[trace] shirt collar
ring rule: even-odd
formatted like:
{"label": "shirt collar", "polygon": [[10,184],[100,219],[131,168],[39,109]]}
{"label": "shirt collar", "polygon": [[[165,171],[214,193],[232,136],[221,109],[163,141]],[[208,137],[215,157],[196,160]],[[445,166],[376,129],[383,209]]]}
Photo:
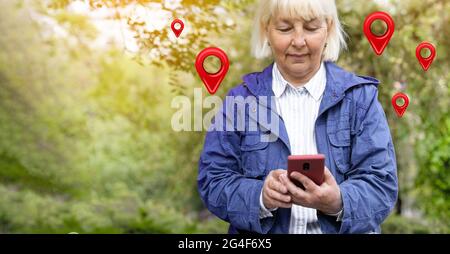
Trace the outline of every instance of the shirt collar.
{"label": "shirt collar", "polygon": [[[324,92],[326,84],[326,72],[324,64],[322,62],[319,71],[303,86],[300,88],[305,88],[312,97],[317,101],[319,101]],[[274,95],[278,98],[285,92],[288,86],[293,89],[300,89],[293,86],[286,81],[279,70],[276,63],[275,63],[273,67],[272,73],[273,79],[272,89],[274,93]]]}

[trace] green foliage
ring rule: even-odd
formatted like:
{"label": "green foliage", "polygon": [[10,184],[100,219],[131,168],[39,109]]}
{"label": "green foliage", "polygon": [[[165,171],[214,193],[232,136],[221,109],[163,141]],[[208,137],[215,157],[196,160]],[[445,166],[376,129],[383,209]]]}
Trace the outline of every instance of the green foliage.
{"label": "green foliage", "polygon": [[[227,30],[234,28],[234,24],[229,23],[233,20],[227,19],[227,8],[237,8],[249,1],[232,1],[204,0],[200,1],[184,0],[177,4],[167,1],[153,0],[131,0],[123,1],[101,0],[89,0],[90,7],[94,10],[105,8],[113,12],[112,19],[125,20],[127,25],[126,27],[132,31],[139,47],[139,52],[136,56],[139,61],[148,62],[149,58],[147,57],[150,53],[153,56],[149,63],[161,67],[164,65],[169,67],[176,71],[184,71],[195,72],[191,59],[195,59],[197,52],[209,45],[208,35],[222,33]],[[166,29],[155,29],[151,28],[154,21],[136,13],[141,13],[149,10],[158,10],[167,14]],[[171,22],[176,18],[180,18],[185,21],[187,30],[179,40],[175,40],[170,27]],[[56,10],[60,10],[76,0],[66,1],[63,4],[54,4],[50,6]],[[130,13],[129,8],[136,10]]]}
{"label": "green foliage", "polygon": [[446,233],[450,232],[448,228],[439,224],[433,224],[427,221],[421,220],[416,219],[418,218],[409,218],[396,215],[392,215],[382,224],[382,233],[385,234],[429,234]]}
{"label": "green foliage", "polygon": [[161,203],[156,203],[150,200],[143,201],[125,186],[117,183],[114,188],[115,194],[107,198],[94,196],[87,200],[69,200],[62,196],[54,195],[50,196],[40,194],[27,190],[18,189],[11,186],[0,186],[0,233],[16,232],[21,233],[56,233],[63,234],[72,232],[83,233],[203,233],[225,232],[224,223],[216,220],[212,221],[199,221],[191,216],[187,216]]}
{"label": "green foliage", "polygon": [[438,129],[441,132],[427,132],[427,134],[422,152],[427,153],[420,156],[425,159],[420,164],[422,168],[416,181],[419,187],[418,190],[420,193],[420,201],[426,213],[436,222],[450,229],[450,204],[449,200],[450,192],[450,176],[449,172],[450,166],[450,135],[447,134],[450,132],[450,118],[445,118]]}
{"label": "green foliage", "polygon": [[[209,215],[200,218],[196,211],[202,207],[196,189],[195,161],[201,145],[195,141],[201,139],[201,133],[194,134],[172,133],[170,123],[172,112],[170,106],[171,88],[167,86],[169,73],[166,69],[141,66],[115,49],[99,52],[67,42],[71,38],[39,37],[40,28],[31,19],[17,19],[27,13],[24,9],[2,2],[1,16],[6,20],[0,23],[4,36],[0,40],[0,114],[0,231],[5,232],[42,233],[66,233],[74,231],[81,233],[187,233],[226,232],[226,226],[223,222],[208,219]],[[83,25],[73,31],[84,30]],[[193,143],[190,136],[197,136]]]}

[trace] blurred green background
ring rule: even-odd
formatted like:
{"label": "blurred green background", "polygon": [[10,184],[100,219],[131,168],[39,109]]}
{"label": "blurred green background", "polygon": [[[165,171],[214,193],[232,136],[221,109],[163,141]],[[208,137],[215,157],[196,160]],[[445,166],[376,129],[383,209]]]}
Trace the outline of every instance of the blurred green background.
{"label": "blurred green background", "polygon": [[[241,76],[249,72],[261,70],[269,61],[258,61],[250,57],[249,45],[256,0],[212,1],[174,0],[170,1],[130,0],[125,1],[99,0],[78,1],[70,0],[17,0],[0,2],[0,233],[226,233],[227,225],[205,210],[196,189],[197,162],[203,145],[204,132],[174,132],[170,121],[177,109],[171,107],[172,99],[178,95],[188,96],[193,102],[193,88],[202,88],[204,98],[207,93],[195,72],[194,63],[196,54],[205,47],[213,45],[225,49],[231,62],[230,70],[217,95],[223,97],[227,90],[240,83]],[[450,139],[449,96],[450,2],[442,0],[376,1],[357,2],[349,0],[337,0],[340,18],[348,35],[349,49],[342,54],[338,64],[361,75],[372,75],[380,80],[380,100],[387,114],[397,154],[400,194],[396,209],[383,225],[383,233],[450,233]],[[396,31],[382,57],[375,56],[363,33],[362,25],[365,17],[376,9],[389,12],[395,21]],[[421,41],[431,41],[437,48],[437,57],[428,72],[423,71],[415,56],[415,48]],[[403,118],[397,118],[389,100],[399,90],[409,95],[411,103]],[[175,18],[182,18],[187,26],[180,38],[175,40],[169,24]]]}

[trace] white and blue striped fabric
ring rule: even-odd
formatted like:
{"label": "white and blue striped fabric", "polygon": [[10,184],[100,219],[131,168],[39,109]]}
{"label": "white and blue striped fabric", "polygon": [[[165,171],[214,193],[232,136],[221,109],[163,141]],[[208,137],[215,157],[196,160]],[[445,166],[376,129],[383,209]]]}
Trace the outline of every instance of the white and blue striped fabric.
{"label": "white and blue striped fabric", "polygon": [[[314,132],[315,125],[326,84],[326,71],[323,62],[319,70],[308,83],[300,87],[294,87],[285,80],[279,70],[275,63],[272,71],[273,77],[272,87],[275,97],[277,111],[284,121],[290,142],[292,155],[309,155],[318,153],[316,143]],[[296,205],[292,205],[292,210],[290,224],[289,233],[294,234],[318,234],[322,233],[319,226],[316,211],[317,210]],[[268,211],[262,206],[262,216],[268,216],[272,214]]]}

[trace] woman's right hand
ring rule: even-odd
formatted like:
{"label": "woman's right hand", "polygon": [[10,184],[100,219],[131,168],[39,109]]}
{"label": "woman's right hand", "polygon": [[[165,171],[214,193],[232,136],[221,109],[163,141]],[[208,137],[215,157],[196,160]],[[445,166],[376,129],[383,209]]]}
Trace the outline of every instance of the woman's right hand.
{"label": "woman's right hand", "polygon": [[266,178],[263,187],[262,195],[263,199],[263,203],[266,209],[272,209],[281,207],[282,208],[290,208],[292,205],[292,200],[290,195],[288,195],[288,190],[280,180],[280,175],[288,172],[285,170],[278,169],[276,170],[272,170]]}

